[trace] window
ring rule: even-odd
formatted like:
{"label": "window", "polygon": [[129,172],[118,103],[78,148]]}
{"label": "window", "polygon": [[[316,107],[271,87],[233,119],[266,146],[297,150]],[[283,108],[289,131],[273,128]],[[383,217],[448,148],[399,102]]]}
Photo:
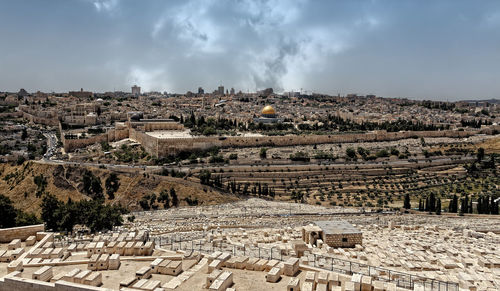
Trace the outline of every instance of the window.
{"label": "window", "polygon": [[346,238],[342,238],[342,242],[348,242],[348,239]]}

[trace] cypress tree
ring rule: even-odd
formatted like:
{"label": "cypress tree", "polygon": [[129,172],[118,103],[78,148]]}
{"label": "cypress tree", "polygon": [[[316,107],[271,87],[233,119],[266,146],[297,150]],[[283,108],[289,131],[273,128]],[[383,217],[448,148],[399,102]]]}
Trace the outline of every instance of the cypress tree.
{"label": "cypress tree", "polygon": [[480,196],[478,197],[477,206],[477,212],[478,214],[482,214],[482,196]]}
{"label": "cypress tree", "polygon": [[463,216],[464,214],[464,202],[465,202],[464,198],[460,198],[460,202],[461,206],[458,213],[460,215],[458,216]]}
{"label": "cypress tree", "polygon": [[489,213],[492,214],[497,214],[498,212],[498,206],[496,202],[493,200],[495,200],[493,196],[490,196],[491,201],[490,205],[490,209]]}
{"label": "cypress tree", "polygon": [[436,201],[434,192],[431,192],[430,195],[429,202],[430,206],[429,204],[429,210],[430,212],[434,212],[435,210],[435,205]]}
{"label": "cypress tree", "polygon": [[489,198],[490,197],[487,196],[483,197],[483,213],[485,214],[489,214],[490,212]]}
{"label": "cypress tree", "polygon": [[405,195],[404,202],[404,207],[405,209],[409,209],[411,208],[410,197],[408,193]]}
{"label": "cypress tree", "polygon": [[452,204],[453,202],[452,207],[452,211],[450,212],[454,213],[457,213],[458,209],[458,196],[457,198],[456,194],[454,194]]}
{"label": "cypress tree", "polygon": [[493,208],[492,209],[491,214],[498,215],[499,213],[499,202],[492,201]]}
{"label": "cypress tree", "polygon": [[436,215],[441,215],[441,199],[439,198],[437,198],[436,207]]}
{"label": "cypress tree", "polygon": [[474,213],[473,212],[473,197],[471,196],[468,209],[470,214]]}

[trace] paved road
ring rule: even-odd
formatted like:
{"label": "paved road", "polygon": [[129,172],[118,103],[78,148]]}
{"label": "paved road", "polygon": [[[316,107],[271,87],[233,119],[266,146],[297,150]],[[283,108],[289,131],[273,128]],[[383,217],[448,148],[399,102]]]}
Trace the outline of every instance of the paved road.
{"label": "paved road", "polygon": [[55,134],[53,133],[44,133],[43,135],[46,137],[47,141],[47,150],[43,157],[45,159],[49,159],[56,153],[57,149],[57,138]]}

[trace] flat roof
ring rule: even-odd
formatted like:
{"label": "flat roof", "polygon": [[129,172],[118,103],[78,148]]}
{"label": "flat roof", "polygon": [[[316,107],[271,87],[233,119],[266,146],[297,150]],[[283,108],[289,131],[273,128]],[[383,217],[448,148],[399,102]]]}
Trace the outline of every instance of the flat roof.
{"label": "flat roof", "polygon": [[361,231],[348,222],[343,220],[336,220],[332,221],[317,221],[313,222],[323,230],[324,234],[361,234]]}

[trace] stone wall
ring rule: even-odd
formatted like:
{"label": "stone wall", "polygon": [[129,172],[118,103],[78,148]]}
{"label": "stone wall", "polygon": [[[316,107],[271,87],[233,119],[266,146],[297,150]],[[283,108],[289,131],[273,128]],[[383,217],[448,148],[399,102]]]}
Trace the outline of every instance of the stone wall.
{"label": "stone wall", "polygon": [[31,279],[10,276],[8,275],[1,279],[0,280],[0,291],[110,291],[110,289],[105,288],[73,283],[64,281],[58,281],[54,283],[40,281]]}
{"label": "stone wall", "polygon": [[336,248],[339,247],[355,247],[356,244],[362,245],[362,233],[345,233],[343,234],[329,234],[325,235],[324,241],[328,246]]}
{"label": "stone wall", "polygon": [[[110,142],[120,140],[126,138],[130,138],[140,143],[145,149],[150,154],[157,157],[164,157],[170,155],[174,155],[182,151],[202,150],[216,146],[221,148],[232,147],[290,146],[299,145],[307,145],[337,143],[372,142],[381,141],[390,141],[410,138],[431,137],[467,137],[478,133],[478,131],[455,131],[451,130],[439,131],[424,131],[386,132],[378,132],[355,134],[317,135],[264,136],[252,137],[204,137],[161,139],[151,136],[139,129],[129,128],[130,129],[110,130],[107,133],[83,139],[65,139],[62,133],[61,137],[64,147],[67,152],[93,144],[105,141]],[[165,130],[165,125],[169,130],[182,129],[178,123],[168,123],[165,122],[156,124],[151,122],[147,131],[156,130]]]}
{"label": "stone wall", "polygon": [[61,140],[64,146],[65,152],[70,152],[78,148],[82,148],[96,143],[107,142],[112,142],[124,139],[129,137],[129,129],[123,129],[119,130],[115,129],[111,129],[113,130],[109,130],[105,133],[86,138],[80,139],[66,139],[64,136],[64,132],[61,133]]}
{"label": "stone wall", "polygon": [[19,227],[0,229],[0,243],[6,243],[10,242],[14,239],[19,239],[24,240],[30,236],[34,235],[38,232],[43,232],[44,230],[44,224],[40,224],[36,225],[24,226]]}
{"label": "stone wall", "polygon": [[310,145],[318,144],[341,143],[387,141],[411,138],[430,137],[467,137],[476,134],[476,131],[457,131],[448,130],[444,131],[425,131],[383,132],[356,134],[320,135],[304,135],[282,136],[241,137],[203,137],[187,138],[165,139],[157,139],[156,151],[154,146],[150,147],[145,147],[148,152],[155,156],[162,157],[182,151],[197,150],[203,150],[215,146],[223,148],[226,147],[244,147],[277,146]]}
{"label": "stone wall", "polygon": [[144,125],[145,132],[146,131],[165,130],[184,130],[184,125],[177,122],[146,122]]}
{"label": "stone wall", "polygon": [[46,125],[51,126],[57,126],[59,122],[57,118],[58,117],[51,118],[41,117],[31,114],[27,112],[22,111],[22,114],[23,118],[29,121],[34,123]]}

